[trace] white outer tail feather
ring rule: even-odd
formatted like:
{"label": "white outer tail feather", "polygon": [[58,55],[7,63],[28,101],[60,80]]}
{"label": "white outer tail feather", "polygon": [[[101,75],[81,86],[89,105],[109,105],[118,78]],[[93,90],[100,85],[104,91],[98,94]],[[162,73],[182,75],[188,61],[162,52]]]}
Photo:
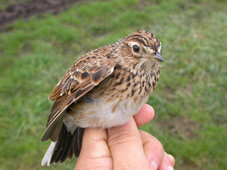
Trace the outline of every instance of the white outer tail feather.
{"label": "white outer tail feather", "polygon": [[41,164],[43,167],[46,163],[47,166],[50,166],[50,162],[52,157],[55,146],[57,142],[58,141],[54,142],[51,142],[51,143],[44,156],[42,160]]}

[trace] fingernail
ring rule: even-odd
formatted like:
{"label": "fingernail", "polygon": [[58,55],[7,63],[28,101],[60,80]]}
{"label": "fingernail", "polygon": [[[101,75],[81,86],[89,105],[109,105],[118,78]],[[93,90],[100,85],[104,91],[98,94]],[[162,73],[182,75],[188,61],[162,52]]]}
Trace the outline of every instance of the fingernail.
{"label": "fingernail", "polygon": [[174,170],[174,168],[170,166],[168,166],[168,170]]}
{"label": "fingernail", "polygon": [[157,170],[158,167],[156,162],[155,161],[151,161],[150,164],[155,170]]}

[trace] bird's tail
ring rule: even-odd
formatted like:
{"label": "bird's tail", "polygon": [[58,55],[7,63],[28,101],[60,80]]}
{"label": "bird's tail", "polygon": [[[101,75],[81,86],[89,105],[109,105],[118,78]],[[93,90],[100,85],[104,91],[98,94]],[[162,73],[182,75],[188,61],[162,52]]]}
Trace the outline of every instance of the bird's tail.
{"label": "bird's tail", "polygon": [[84,131],[84,128],[80,128],[78,127],[74,130],[73,134],[69,131],[67,129],[64,123],[63,123],[59,138],[58,137],[58,141],[54,142],[52,141],[42,160],[41,164],[43,167],[46,163],[48,167],[51,163],[62,162],[64,162],[66,158],[72,158],[73,154],[77,157],[79,156],[81,148],[83,135]]}

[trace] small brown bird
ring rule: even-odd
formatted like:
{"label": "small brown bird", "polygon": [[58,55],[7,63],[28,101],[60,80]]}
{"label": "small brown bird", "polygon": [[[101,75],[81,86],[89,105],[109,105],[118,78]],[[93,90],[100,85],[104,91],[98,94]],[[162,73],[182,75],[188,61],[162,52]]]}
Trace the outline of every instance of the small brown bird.
{"label": "small brown bird", "polygon": [[49,164],[56,162],[63,162],[67,157],[71,159],[74,153],[77,158],[80,152],[83,134],[85,128],[91,127],[110,128],[110,127],[122,125],[129,121],[132,116],[139,111],[146,102],[155,87],[159,77],[160,69],[160,62],[165,61],[161,56],[161,44],[157,38],[152,33],[142,30],[133,33],[113,44],[105,46],[87,53],[76,61],[60,81],[55,87],[50,95],[50,100],[55,100],[50,112],[46,129],[41,141],[49,139],[52,141],[45,155],[42,160],[42,165]]}

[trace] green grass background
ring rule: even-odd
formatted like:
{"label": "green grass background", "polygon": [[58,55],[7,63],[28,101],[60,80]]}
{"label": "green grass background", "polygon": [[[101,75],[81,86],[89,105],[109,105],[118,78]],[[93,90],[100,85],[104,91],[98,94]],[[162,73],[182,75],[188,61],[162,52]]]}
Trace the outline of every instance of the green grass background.
{"label": "green grass background", "polygon": [[[148,101],[155,109],[156,113],[155,119],[142,128],[151,133],[161,141],[166,151],[176,157],[176,169],[185,170],[227,170],[227,116],[226,112],[227,86],[227,52],[226,48],[227,42],[227,2],[223,0],[216,1],[200,0],[185,1],[175,0],[166,1],[162,0],[147,1],[143,0],[115,0],[111,1],[94,1],[78,3],[57,15],[46,14],[41,17],[32,17],[27,20],[20,20],[0,31],[0,169],[6,170],[19,169],[73,169],[76,162],[76,159],[47,168],[40,167],[40,162],[50,142],[41,143],[40,138],[44,130],[51,103],[47,98],[54,86],[65,72],[77,58],[92,49],[114,42],[136,30],[145,29],[156,34],[163,44],[163,56],[166,61],[163,65],[159,82],[157,88]],[[2,0],[1,7],[2,9],[6,0]]]}

